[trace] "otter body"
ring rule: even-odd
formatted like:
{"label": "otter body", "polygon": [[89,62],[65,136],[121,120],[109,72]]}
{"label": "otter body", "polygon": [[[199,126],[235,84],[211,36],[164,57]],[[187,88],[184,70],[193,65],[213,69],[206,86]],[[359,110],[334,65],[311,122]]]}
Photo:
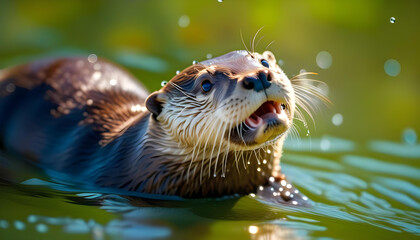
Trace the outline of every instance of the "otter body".
{"label": "otter body", "polygon": [[237,51],[190,66],[179,73],[160,90],[151,94],[133,77],[119,67],[102,60],[95,61],[79,58],[57,59],[32,63],[0,71],[0,147],[6,152],[30,159],[54,178],[62,178],[102,187],[108,187],[153,194],[176,195],[183,197],[215,197],[234,194],[246,194],[263,190],[261,186],[274,185],[284,199],[290,199],[284,179],[280,173],[279,165],[283,142],[294,118],[295,104],[294,90],[290,81],[277,65],[274,57],[269,51],[262,54]]}

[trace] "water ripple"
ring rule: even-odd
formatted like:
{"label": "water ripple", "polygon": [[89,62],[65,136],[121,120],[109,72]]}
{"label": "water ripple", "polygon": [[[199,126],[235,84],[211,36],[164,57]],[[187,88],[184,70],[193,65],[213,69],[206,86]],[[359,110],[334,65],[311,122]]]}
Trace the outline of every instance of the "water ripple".
{"label": "water ripple", "polygon": [[395,142],[385,141],[373,141],[369,143],[369,145],[370,149],[376,152],[382,153],[394,156],[402,157],[407,158],[420,159],[420,144],[403,144]]}
{"label": "water ripple", "polygon": [[343,160],[345,163],[355,167],[363,169],[367,171],[378,173],[382,173],[394,175],[416,179],[420,179],[420,169],[416,168],[412,166],[402,164],[390,163],[371,158],[353,155],[348,155],[343,157]]}

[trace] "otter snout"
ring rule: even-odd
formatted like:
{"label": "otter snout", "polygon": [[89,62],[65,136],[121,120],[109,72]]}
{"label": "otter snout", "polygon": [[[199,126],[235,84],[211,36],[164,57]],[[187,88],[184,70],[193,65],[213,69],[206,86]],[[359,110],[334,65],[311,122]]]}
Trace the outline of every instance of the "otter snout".
{"label": "otter snout", "polygon": [[271,86],[271,82],[272,78],[271,74],[272,73],[267,70],[263,71],[261,71],[257,72],[256,76],[247,76],[242,79],[242,84],[245,89],[252,90],[252,89],[257,92],[268,88]]}

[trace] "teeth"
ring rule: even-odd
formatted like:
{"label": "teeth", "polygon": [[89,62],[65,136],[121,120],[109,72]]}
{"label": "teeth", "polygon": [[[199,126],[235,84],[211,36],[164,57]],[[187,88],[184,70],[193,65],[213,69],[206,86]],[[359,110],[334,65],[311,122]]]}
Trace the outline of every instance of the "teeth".
{"label": "teeth", "polygon": [[278,115],[279,117],[283,112],[284,109],[285,111],[285,104],[277,102],[272,101],[268,102],[267,102],[263,105],[255,112],[244,121],[247,126],[251,128],[257,128],[262,125],[264,121],[259,115],[264,115],[268,113],[274,113]]}
{"label": "teeth", "polygon": [[275,113],[277,113],[276,109],[274,105],[275,104],[268,104],[269,111]]}

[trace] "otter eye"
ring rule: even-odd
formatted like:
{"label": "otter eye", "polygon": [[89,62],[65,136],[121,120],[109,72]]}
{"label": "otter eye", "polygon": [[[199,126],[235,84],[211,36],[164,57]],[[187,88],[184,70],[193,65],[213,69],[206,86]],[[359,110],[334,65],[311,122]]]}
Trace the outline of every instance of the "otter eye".
{"label": "otter eye", "polygon": [[262,59],[261,62],[261,63],[264,67],[269,68],[270,66],[269,67],[269,63],[266,59]]}
{"label": "otter eye", "polygon": [[204,92],[208,92],[212,89],[213,85],[213,83],[212,83],[208,80],[204,80],[202,83],[202,91]]}

